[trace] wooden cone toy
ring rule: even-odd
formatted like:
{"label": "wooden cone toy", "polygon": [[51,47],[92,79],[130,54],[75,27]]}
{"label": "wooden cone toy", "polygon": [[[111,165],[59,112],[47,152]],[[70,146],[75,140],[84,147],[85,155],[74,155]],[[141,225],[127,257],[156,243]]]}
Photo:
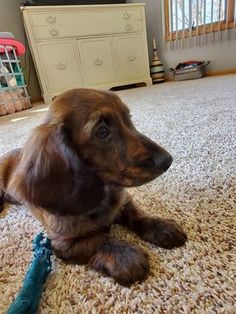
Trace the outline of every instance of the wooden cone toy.
{"label": "wooden cone toy", "polygon": [[162,63],[158,57],[157,55],[157,51],[156,42],[155,38],[153,38],[153,58],[150,67],[151,76],[153,84],[164,82],[164,67]]}

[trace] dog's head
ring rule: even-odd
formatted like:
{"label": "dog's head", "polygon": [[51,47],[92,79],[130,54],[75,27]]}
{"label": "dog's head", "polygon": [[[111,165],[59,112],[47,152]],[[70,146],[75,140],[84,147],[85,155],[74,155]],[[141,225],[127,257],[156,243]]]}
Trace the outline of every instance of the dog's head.
{"label": "dog's head", "polygon": [[20,160],[10,186],[20,198],[54,213],[59,213],[65,215],[70,214],[87,213],[94,209],[100,203],[104,196],[105,186],[109,183],[115,186],[124,186],[128,187],[141,185],[153,179],[168,169],[172,162],[172,157],[168,152],[137,131],[131,121],[129,110],[119,97],[112,93],[87,89],[76,89],[67,92],[55,98],[50,108],[44,123],[35,129],[22,150]]}
{"label": "dog's head", "polygon": [[69,137],[69,141],[83,163],[98,175],[104,182],[109,182],[128,187],[140,185],[150,181],[160,175],[168,169],[172,162],[172,157],[168,152],[145,136],[137,131],[131,120],[129,109],[127,107],[115,93],[86,89],[76,89],[65,93],[55,99],[50,109],[47,119],[47,123],[61,124],[65,129]]}

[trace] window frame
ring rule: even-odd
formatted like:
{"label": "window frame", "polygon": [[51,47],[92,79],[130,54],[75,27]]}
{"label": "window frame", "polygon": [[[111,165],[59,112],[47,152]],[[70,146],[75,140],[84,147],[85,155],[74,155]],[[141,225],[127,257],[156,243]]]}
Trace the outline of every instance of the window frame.
{"label": "window frame", "polygon": [[234,19],[235,1],[236,0],[228,0],[227,5],[226,20],[221,21],[217,22],[209,23],[194,27],[194,29],[190,30],[180,30],[171,32],[170,29],[170,15],[169,0],[164,0],[164,4],[165,26],[165,41],[173,41],[177,39],[187,38],[200,35],[207,33],[218,32],[216,31],[234,28],[236,27],[236,24]]}

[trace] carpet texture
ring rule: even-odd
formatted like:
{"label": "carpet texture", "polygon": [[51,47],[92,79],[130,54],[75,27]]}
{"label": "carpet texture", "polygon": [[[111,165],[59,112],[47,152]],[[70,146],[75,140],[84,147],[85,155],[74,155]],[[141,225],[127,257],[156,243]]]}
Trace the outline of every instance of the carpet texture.
{"label": "carpet texture", "polygon": [[[118,92],[120,96],[130,107],[134,121],[138,129],[162,145],[173,154],[174,161],[170,169],[163,175],[147,185],[129,190],[136,201],[147,213],[173,219],[180,223],[190,238],[186,246],[170,251],[158,248],[141,240],[130,232],[119,226],[114,226],[111,231],[114,236],[138,244],[148,252],[150,259],[151,273],[146,281],[126,288],[84,266],[65,265],[59,259],[53,258],[53,271],[48,278],[41,301],[39,312],[44,314],[97,313],[174,313],[236,313],[236,249],[236,212],[235,203],[236,169],[235,162],[236,142],[236,75],[176,83],[172,82],[146,88],[140,88]],[[24,206],[12,206],[8,207],[8,216],[1,215],[0,224],[0,313],[4,313],[19,289],[32,256],[32,239],[41,229],[39,223],[32,218]],[[41,122],[45,114],[43,106],[0,119],[0,152],[3,153],[24,143],[32,128]]]}

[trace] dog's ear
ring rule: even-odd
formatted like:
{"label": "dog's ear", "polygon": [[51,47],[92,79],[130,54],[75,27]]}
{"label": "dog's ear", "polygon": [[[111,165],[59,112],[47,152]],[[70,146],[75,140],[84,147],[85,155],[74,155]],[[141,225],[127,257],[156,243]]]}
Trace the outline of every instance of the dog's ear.
{"label": "dog's ear", "polygon": [[58,203],[65,193],[72,189],[73,181],[73,176],[79,166],[79,161],[76,154],[68,143],[65,127],[61,124],[50,125],[46,124],[38,126],[30,137],[22,151],[20,162],[17,168],[19,179],[19,188],[25,200],[38,206],[49,209],[53,209],[58,207]]}
{"label": "dog's ear", "polygon": [[55,214],[70,215],[88,213],[97,203],[101,199],[103,191],[103,187],[98,178],[88,171],[83,165],[74,149],[71,146],[68,132],[63,124],[43,124],[36,129],[22,150],[22,154],[16,172],[13,184],[16,192],[20,193],[22,200],[47,210]]}

